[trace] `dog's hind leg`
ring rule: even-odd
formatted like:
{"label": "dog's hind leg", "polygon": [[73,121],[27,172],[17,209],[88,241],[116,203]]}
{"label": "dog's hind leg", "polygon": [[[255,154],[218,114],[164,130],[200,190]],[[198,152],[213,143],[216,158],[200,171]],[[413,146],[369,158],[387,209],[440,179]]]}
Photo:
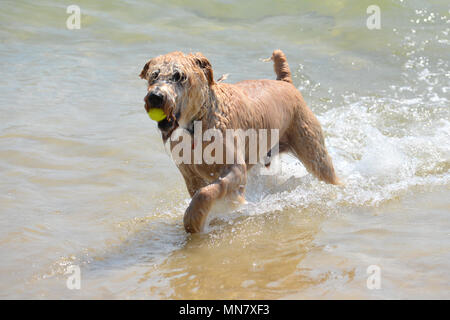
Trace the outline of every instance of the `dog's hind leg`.
{"label": "dog's hind leg", "polygon": [[190,233],[200,232],[203,230],[207,216],[213,204],[216,200],[221,199],[233,193],[243,196],[247,177],[246,165],[239,165],[235,164],[225,168],[224,172],[218,180],[198,190],[193,197],[190,204],[186,210],[184,217],[184,226],[186,231]]}
{"label": "dog's hind leg", "polygon": [[290,131],[289,132],[289,143],[291,147],[291,150],[304,165],[308,171],[321,180],[331,184],[339,184],[339,181],[335,173],[331,157],[329,155],[325,146],[323,134],[320,124],[316,118],[309,109],[305,105],[297,121],[294,122]]}

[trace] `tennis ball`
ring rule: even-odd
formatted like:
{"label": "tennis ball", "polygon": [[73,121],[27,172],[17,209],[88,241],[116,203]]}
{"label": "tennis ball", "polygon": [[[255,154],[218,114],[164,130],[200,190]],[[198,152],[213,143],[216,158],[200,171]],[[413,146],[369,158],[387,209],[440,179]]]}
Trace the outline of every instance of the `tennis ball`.
{"label": "tennis ball", "polygon": [[162,109],[158,108],[151,108],[148,113],[149,117],[153,120],[159,122],[165,119],[166,117],[166,115]]}

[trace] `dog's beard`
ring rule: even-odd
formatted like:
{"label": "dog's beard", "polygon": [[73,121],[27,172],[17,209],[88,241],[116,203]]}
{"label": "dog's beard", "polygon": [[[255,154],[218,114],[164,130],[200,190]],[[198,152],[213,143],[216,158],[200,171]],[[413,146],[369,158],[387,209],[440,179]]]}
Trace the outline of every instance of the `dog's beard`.
{"label": "dog's beard", "polygon": [[170,137],[173,132],[178,126],[178,122],[174,119],[165,118],[165,119],[159,122],[158,123],[158,127],[161,132],[163,141],[164,145]]}

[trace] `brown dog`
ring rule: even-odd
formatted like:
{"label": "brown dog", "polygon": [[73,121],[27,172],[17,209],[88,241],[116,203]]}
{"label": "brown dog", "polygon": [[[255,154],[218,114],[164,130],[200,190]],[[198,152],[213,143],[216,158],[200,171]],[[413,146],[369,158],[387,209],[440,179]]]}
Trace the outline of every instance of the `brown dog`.
{"label": "brown dog", "polygon": [[[281,50],[276,50],[271,57],[278,80],[247,80],[232,84],[215,82],[210,62],[200,53],[186,55],[180,52],[174,52],[154,58],[146,63],[139,77],[148,80],[148,93],[145,98],[145,107],[148,112],[152,108],[162,108],[167,118],[157,123],[165,143],[177,128],[182,128],[193,134],[194,121],[200,121],[202,130],[214,128],[224,133],[228,129],[277,129],[279,133],[278,148],[280,152],[292,152],[305,166],[307,170],[323,181],[333,184],[339,184],[331,159],[327,152],[320,124],[303,99],[301,94],[292,83],[291,74],[285,55]],[[243,201],[248,169],[253,165],[249,162],[248,147],[237,149],[233,145],[234,162],[230,163],[226,161],[211,164],[190,162],[177,164],[185,180],[187,188],[192,198],[191,202],[184,215],[184,225],[187,232],[198,232],[202,231],[208,214],[214,202],[218,199],[231,196]],[[200,142],[201,147],[206,147],[205,142]]]}

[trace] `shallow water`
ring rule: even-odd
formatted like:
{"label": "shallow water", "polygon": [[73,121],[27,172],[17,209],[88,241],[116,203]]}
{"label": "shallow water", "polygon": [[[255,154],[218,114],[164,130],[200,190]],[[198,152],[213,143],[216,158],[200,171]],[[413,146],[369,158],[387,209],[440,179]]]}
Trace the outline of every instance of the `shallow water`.
{"label": "shallow water", "polygon": [[[78,1],[82,15],[80,31],[65,28],[67,1],[2,1],[0,20],[0,284],[0,298],[309,298],[449,298],[450,237],[450,128],[449,7],[442,1],[376,1],[381,9],[381,30],[366,29],[366,9],[373,1],[151,1],[126,1],[107,2]],[[144,112],[145,82],[137,77],[144,63],[153,56],[175,50],[203,52],[211,61],[216,77],[230,72],[229,82],[257,78],[274,78],[271,65],[260,61],[278,47],[286,53],[297,86],[323,125],[327,145],[344,186],[329,186],[308,175],[302,165],[290,156],[281,157],[283,172],[279,175],[251,175],[246,195],[248,204],[233,210],[225,203],[217,205],[207,231],[199,235],[186,235],[181,222],[189,197],[180,174],[165,151],[155,124]],[[81,290],[68,290],[66,268],[73,264],[81,267]],[[368,290],[366,269],[373,264],[381,268],[381,289]]]}

